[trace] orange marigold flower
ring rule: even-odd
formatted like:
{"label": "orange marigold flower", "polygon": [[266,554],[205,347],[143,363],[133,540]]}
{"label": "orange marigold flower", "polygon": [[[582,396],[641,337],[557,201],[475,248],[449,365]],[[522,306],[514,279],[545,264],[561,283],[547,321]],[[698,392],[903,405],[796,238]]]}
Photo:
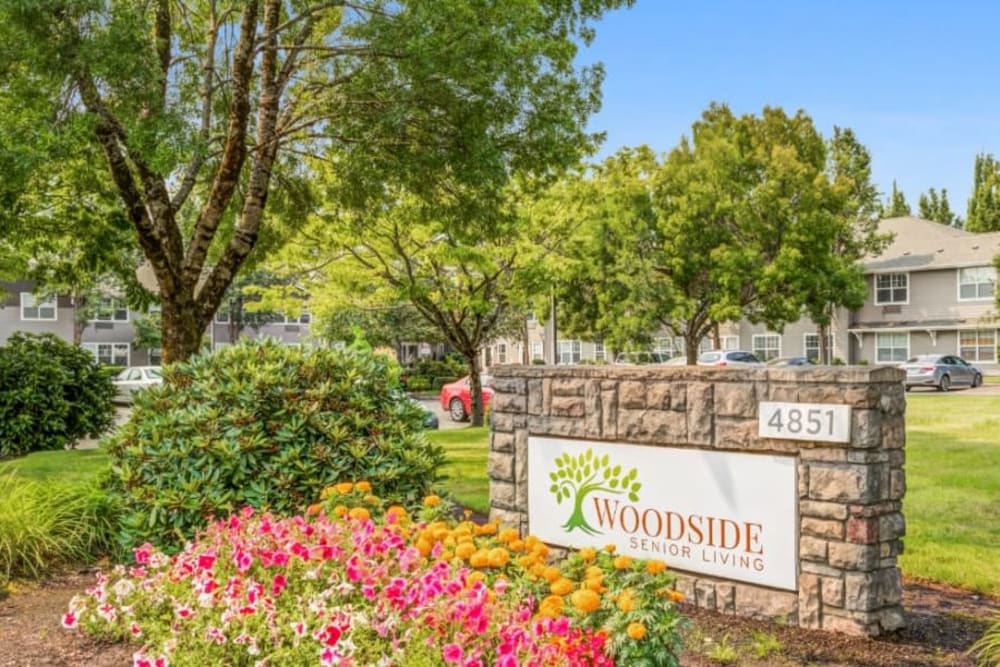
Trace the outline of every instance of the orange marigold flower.
{"label": "orange marigold flower", "polygon": [[399,505],[394,505],[389,507],[386,511],[386,515],[395,514],[400,518],[404,518],[408,515],[407,511],[403,506]]}
{"label": "orange marigold flower", "polygon": [[525,551],[525,542],[520,539],[516,539],[511,541],[509,545],[510,550],[517,552]]}
{"label": "orange marigold flower", "polygon": [[456,545],[455,555],[462,560],[468,560],[477,550],[474,544],[467,542]]}
{"label": "orange marigold flower", "polygon": [[505,528],[498,533],[497,540],[502,543],[512,543],[520,538],[517,530],[512,528]]}
{"label": "orange marigold flower", "polygon": [[631,622],[627,628],[626,633],[630,638],[637,641],[642,639],[647,635],[647,630],[644,624],[640,622]]}
{"label": "orange marigold flower", "polygon": [[489,566],[489,553],[484,549],[479,549],[469,557],[469,564],[475,568],[483,568]]}
{"label": "orange marigold flower", "polygon": [[424,498],[423,504],[427,507],[435,507],[441,504],[441,498],[437,495],[429,495]]}
{"label": "orange marigold flower", "polygon": [[487,536],[496,534],[498,532],[498,528],[497,524],[493,523],[487,523],[482,525],[475,528],[475,534],[481,536]]}
{"label": "orange marigold flower", "polygon": [[558,580],[562,578],[562,574],[560,568],[553,566],[546,566],[542,575],[549,583],[553,583]]}
{"label": "orange marigold flower", "polygon": [[501,547],[497,547],[490,550],[488,554],[488,562],[491,567],[499,568],[506,566],[510,559],[508,551]]}
{"label": "orange marigold flower", "polygon": [[428,556],[432,550],[433,546],[432,542],[424,537],[417,538],[415,545],[422,556]]}
{"label": "orange marigold flower", "polygon": [[343,517],[348,513],[348,508],[344,505],[337,505],[334,509],[334,514],[339,517]]}
{"label": "orange marigold flower", "polygon": [[580,558],[586,562],[591,562],[596,559],[597,552],[594,548],[590,547],[585,547],[579,551]]}
{"label": "orange marigold flower", "polygon": [[618,570],[623,570],[627,569],[632,565],[633,559],[628,556],[622,555],[616,557],[613,562],[614,568]]}
{"label": "orange marigold flower", "polygon": [[322,509],[321,505],[317,504],[312,504],[307,508],[306,515],[318,515]]}
{"label": "orange marigold flower", "polygon": [[674,590],[668,592],[668,597],[671,602],[681,602],[685,600],[685,595],[681,592]]}
{"label": "orange marigold flower", "polygon": [[603,578],[593,577],[585,580],[582,587],[600,593],[604,592],[606,589],[603,584]]}
{"label": "orange marigold flower", "polygon": [[616,550],[616,545],[614,544],[609,543],[609,544],[604,545],[603,550],[608,553],[614,553]]}
{"label": "orange marigold flower", "polygon": [[543,599],[539,606],[539,615],[551,618],[557,618],[562,615],[564,605],[564,601],[562,597],[557,595],[550,595]]}
{"label": "orange marigold flower", "polygon": [[467,584],[471,585],[476,582],[485,581],[486,577],[485,573],[478,571],[470,572],[466,577]]}
{"label": "orange marigold flower", "polygon": [[600,605],[600,596],[594,591],[587,589],[583,589],[573,592],[571,598],[571,602],[576,609],[586,614],[595,611]]}
{"label": "orange marigold flower", "polygon": [[350,482],[342,482],[335,485],[334,489],[335,488],[338,493],[345,494],[350,493],[354,488],[354,484]]}
{"label": "orange marigold flower", "polygon": [[661,573],[667,569],[667,565],[663,561],[657,560],[651,560],[646,563],[646,569],[647,573],[655,575]]}
{"label": "orange marigold flower", "polygon": [[364,493],[368,493],[372,490],[372,486],[369,482],[365,481],[360,481],[355,483],[355,489],[360,492]]}
{"label": "orange marigold flower", "polygon": [[584,576],[585,578],[604,577],[604,571],[601,567],[597,566],[590,566],[586,568]]}
{"label": "orange marigold flower", "polygon": [[366,520],[370,519],[370,515],[369,511],[365,508],[361,507],[356,507],[349,510],[348,515],[352,518],[358,520]]}
{"label": "orange marigold flower", "polygon": [[550,584],[550,592],[555,595],[566,595],[573,591],[574,585],[572,581],[566,578],[561,578]]}
{"label": "orange marigold flower", "polygon": [[636,601],[634,591],[631,589],[625,589],[619,596],[617,601],[618,607],[622,612],[629,612],[636,608]]}

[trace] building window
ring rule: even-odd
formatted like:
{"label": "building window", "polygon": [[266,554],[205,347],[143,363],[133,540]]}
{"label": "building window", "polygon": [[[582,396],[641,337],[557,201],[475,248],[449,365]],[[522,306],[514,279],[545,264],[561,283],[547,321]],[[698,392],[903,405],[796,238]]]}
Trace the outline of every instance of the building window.
{"label": "building window", "polygon": [[149,360],[149,364],[155,366],[162,365],[162,348],[149,348],[148,352]]}
{"label": "building window", "polygon": [[581,341],[577,340],[558,341],[559,360],[558,364],[578,364],[581,358]]}
{"label": "building window", "polygon": [[993,266],[978,267],[959,269],[959,300],[992,300],[995,294],[996,270]]}
{"label": "building window", "polygon": [[721,348],[724,350],[739,350],[739,336],[729,336],[721,336]]}
{"label": "building window", "polygon": [[898,363],[905,362],[909,357],[909,338],[907,333],[878,333],[876,336],[876,363]]}
{"label": "building window", "polygon": [[220,324],[228,324],[230,321],[230,312],[228,308],[221,308],[216,311],[214,322]]}
{"label": "building window", "polygon": [[83,343],[82,348],[90,352],[98,363],[110,365],[123,366],[129,366],[129,361],[130,345],[127,343]]}
{"label": "building window", "polygon": [[111,297],[102,297],[98,305],[92,321],[107,322],[129,322],[129,310],[123,300]]}
{"label": "building window", "polygon": [[[820,352],[819,335],[816,333],[806,333],[804,336],[804,352],[806,357],[811,361],[818,363],[826,363],[820,360]],[[834,357],[833,340],[832,334],[826,334],[827,351],[829,356]]]}
{"label": "building window", "polygon": [[875,276],[875,282],[876,286],[875,295],[875,305],[908,304],[908,274],[904,273],[894,273],[892,274],[879,274]]}
{"label": "building window", "polygon": [[752,336],[753,354],[762,361],[767,361],[779,357],[781,352],[781,337],[777,334],[756,334]]}
{"label": "building window", "polygon": [[606,351],[603,342],[595,342],[594,347],[594,361],[606,361]]}
{"label": "building window", "polygon": [[500,364],[507,364],[507,347],[505,343],[499,343],[497,347],[497,362]]}
{"label": "building window", "polygon": [[543,347],[543,342],[531,342],[531,361],[540,360],[544,360]]}
{"label": "building window", "polygon": [[43,301],[38,301],[32,293],[28,292],[20,292],[21,314],[21,321],[57,321],[57,305],[55,299]]}
{"label": "building window", "polygon": [[959,355],[969,361],[992,363],[996,361],[997,343],[996,330],[983,330],[959,331]]}

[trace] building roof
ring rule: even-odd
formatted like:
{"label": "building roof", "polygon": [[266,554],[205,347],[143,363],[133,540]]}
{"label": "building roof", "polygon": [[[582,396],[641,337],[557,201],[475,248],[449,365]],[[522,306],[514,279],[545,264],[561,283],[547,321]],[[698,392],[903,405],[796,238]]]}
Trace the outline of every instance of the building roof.
{"label": "building roof", "polygon": [[886,218],[879,223],[880,231],[894,235],[890,244],[880,256],[864,260],[867,273],[878,273],[908,271],[917,271],[991,265],[995,257],[1000,254],[1000,232],[974,233],[935,222],[913,217]]}

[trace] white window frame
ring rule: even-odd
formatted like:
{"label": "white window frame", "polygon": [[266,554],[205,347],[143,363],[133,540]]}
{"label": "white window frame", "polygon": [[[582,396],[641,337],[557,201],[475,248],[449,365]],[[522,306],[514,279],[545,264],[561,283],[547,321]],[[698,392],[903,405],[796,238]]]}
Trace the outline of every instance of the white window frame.
{"label": "white window frame", "polygon": [[[956,355],[959,356],[967,361],[979,363],[997,363],[997,344],[1000,333],[997,329],[985,328],[987,329],[974,329],[958,330]],[[976,352],[974,356],[969,356],[963,353],[962,333],[976,333],[977,343],[975,346]],[[992,334],[992,344],[986,345],[981,344],[980,337],[984,333],[988,333]],[[991,358],[985,359],[981,357],[980,350],[987,347],[991,350]]]}
{"label": "white window frame", "polygon": [[[557,345],[558,355],[558,363],[561,365],[574,365],[579,363],[581,359],[581,352],[582,348],[581,341],[577,339],[570,339],[568,340],[559,340]],[[570,359],[564,362],[564,357]],[[568,352],[564,350],[568,347]]]}
{"label": "white window frame", "polygon": [[[765,362],[782,356],[782,335],[771,332],[760,334],[752,334],[752,340],[751,351],[760,361]],[[763,353],[759,353],[759,350],[772,350],[771,346],[765,347],[758,347],[758,339],[771,339],[777,340],[776,352],[773,356],[769,356]]]}
{"label": "white window frame", "polygon": [[231,314],[228,308],[219,308],[216,312],[214,318],[214,323],[219,324],[229,324]]}
{"label": "white window frame", "polygon": [[533,341],[531,344],[531,361],[540,360],[544,360],[544,347],[542,342],[538,341]]}
{"label": "white window frame", "polygon": [[[875,274],[873,278],[874,298],[875,305],[908,305],[910,302],[910,294],[909,273],[898,272],[886,273]],[[888,278],[890,283],[887,288],[880,289],[890,289],[890,298],[893,291],[902,287],[892,285],[892,277],[903,276],[905,279],[905,284],[906,296],[904,300],[891,300],[885,301],[879,300],[879,278]]]}
{"label": "white window frame", "polygon": [[497,363],[502,365],[507,363],[507,347],[506,343],[497,343]]}
{"label": "white window frame", "polygon": [[[910,350],[911,344],[909,331],[885,331],[885,332],[875,332],[875,364],[897,365],[904,362],[911,357]],[[887,349],[894,350],[899,348],[892,346],[885,348],[879,342],[880,336],[905,336],[906,343],[905,352],[901,359],[896,359],[892,358],[883,360],[878,357],[881,349]]]}
{"label": "white window frame", "polygon": [[740,341],[740,337],[736,335],[726,335],[724,336],[720,336],[720,345],[722,350],[729,351],[739,350]]}
{"label": "white window frame", "polygon": [[594,342],[594,361],[607,361],[607,352],[603,342]]}
{"label": "white window frame", "polygon": [[[81,348],[90,352],[95,360],[99,363],[109,365],[121,365],[115,363],[115,348],[125,347],[125,367],[131,367],[131,344],[119,342],[90,342],[81,344]],[[101,361],[100,354],[100,346],[107,346],[111,348],[110,361],[106,362]]]}
{"label": "white window frame", "polygon": [[[94,317],[89,320],[92,323],[99,322],[122,323],[128,323],[130,320],[130,310],[123,299],[116,297],[101,297],[101,302]],[[110,312],[110,316],[105,318],[101,316],[100,308],[104,308],[105,301],[109,303],[108,308]],[[114,316],[118,310],[125,310],[125,319],[119,319]],[[121,308],[116,307],[116,303],[121,305]]]}
{"label": "white window frame", "polygon": [[[957,269],[957,299],[964,302],[975,301],[992,301],[996,295],[996,285],[997,277],[996,268],[992,266],[978,266],[974,267],[966,267]],[[985,272],[987,277],[983,280],[969,281],[963,282],[963,272]],[[976,296],[972,297],[962,297],[962,285],[971,285],[975,286]],[[980,295],[980,291],[983,286],[991,286],[990,294],[983,296]]]}
{"label": "white window frame", "polygon": [[[815,359],[818,360],[821,350],[819,338],[819,334],[815,332],[808,332],[803,334],[803,355],[808,359],[813,360],[809,356],[808,351],[810,348],[808,341],[810,337],[815,337],[816,341],[815,350],[816,348],[816,355]],[[826,334],[828,341],[828,349],[831,359],[836,357],[835,339],[831,332]]]}
{"label": "white window frame", "polygon": [[[21,321],[38,321],[53,322],[58,321],[58,298],[54,298],[50,301],[43,301],[39,302],[35,300],[35,296],[30,292],[20,292],[20,317]],[[53,317],[41,317],[41,312],[43,308],[51,308],[53,312]],[[25,312],[26,307],[35,309],[37,313],[35,317],[26,317]]]}

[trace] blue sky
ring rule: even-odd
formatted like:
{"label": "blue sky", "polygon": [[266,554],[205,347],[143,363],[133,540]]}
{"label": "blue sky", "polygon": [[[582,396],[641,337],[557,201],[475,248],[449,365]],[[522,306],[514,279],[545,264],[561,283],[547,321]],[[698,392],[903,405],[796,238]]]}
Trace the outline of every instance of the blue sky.
{"label": "blue sky", "polygon": [[597,26],[597,38],[581,57],[582,62],[603,61],[606,71],[603,108],[591,121],[590,129],[607,132],[602,157],[622,146],[646,143],[661,152],[671,149],[712,100],[726,102],[738,113],[758,112],[766,105],[806,110],[826,137],[835,125],[852,128],[872,154],[874,182],[884,194],[895,179],[916,214],[918,194],[930,188],[947,188],[952,208],[963,218],[971,185],[974,156],[982,151],[1000,154],[1000,2],[854,1],[686,2],[667,0],[638,0],[633,8],[610,13]]}

